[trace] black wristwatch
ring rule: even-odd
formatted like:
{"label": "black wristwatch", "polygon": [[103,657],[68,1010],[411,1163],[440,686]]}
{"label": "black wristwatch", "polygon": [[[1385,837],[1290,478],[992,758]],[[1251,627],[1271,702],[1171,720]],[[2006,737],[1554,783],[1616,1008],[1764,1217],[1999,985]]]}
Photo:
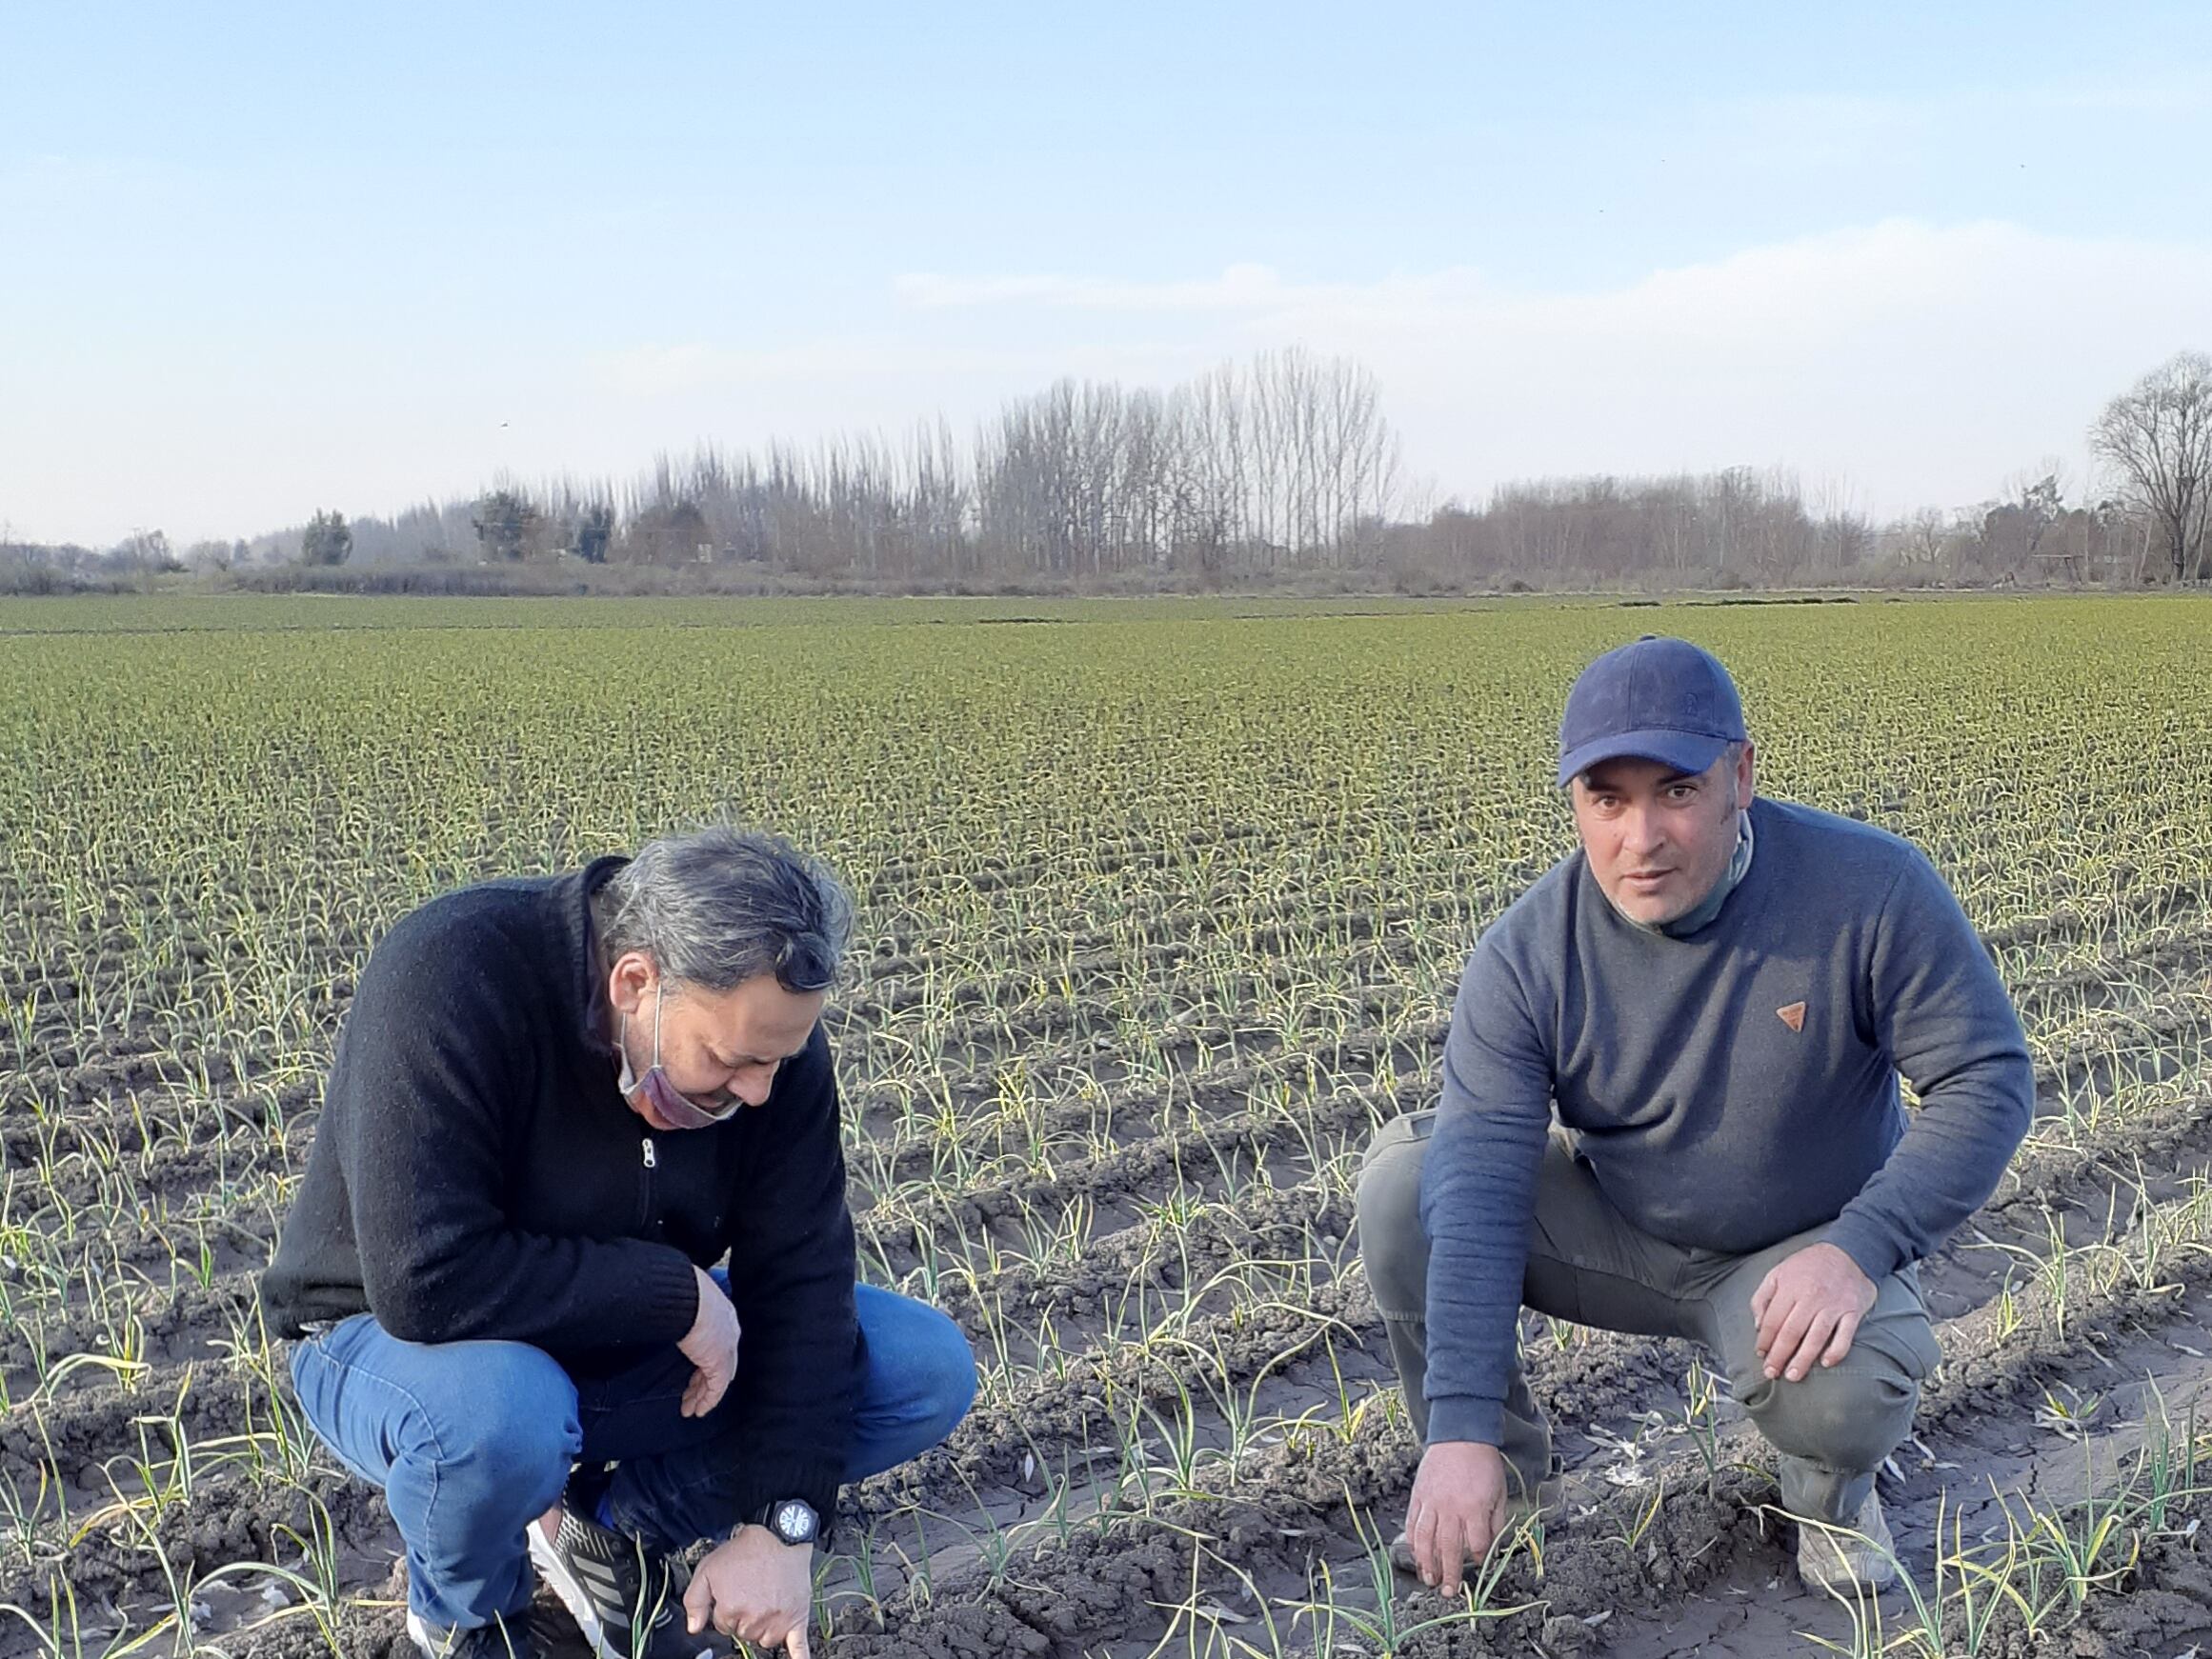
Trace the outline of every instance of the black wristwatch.
{"label": "black wristwatch", "polygon": [[814,1543],[819,1533],[819,1516],[812,1505],[802,1498],[791,1497],[774,1500],[764,1506],[754,1518],[756,1523],[767,1529],[782,1543],[788,1546]]}

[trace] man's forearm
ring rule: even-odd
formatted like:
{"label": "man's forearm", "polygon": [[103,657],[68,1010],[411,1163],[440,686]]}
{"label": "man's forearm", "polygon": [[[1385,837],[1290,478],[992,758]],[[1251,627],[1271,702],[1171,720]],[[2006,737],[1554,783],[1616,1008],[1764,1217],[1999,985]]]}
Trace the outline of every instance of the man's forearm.
{"label": "man's forearm", "polygon": [[2001,977],[1955,896],[1924,856],[1914,853],[1902,864],[1882,910],[1867,972],[1877,1035],[1899,1071],[1911,1082],[1922,1103],[1889,1157],[1839,1218],[1829,1236],[1877,1283],[1902,1264],[1927,1257],[1992,1193],[2033,1118],[2035,1072],[2020,1020]]}
{"label": "man's forearm", "polygon": [[1518,1325],[1538,1173],[1550,1123],[1550,1072],[1518,987],[1499,958],[1478,947],[1462,979],[1445,1046],[1440,1104],[1421,1167],[1420,1220],[1431,1249],[1426,1290],[1427,1369],[1426,1380],[1405,1379],[1423,1388],[1430,1409],[1429,1440],[1499,1443],[1505,1396],[1518,1365]]}
{"label": "man's forearm", "polygon": [[1430,1243],[1426,1303],[1428,1371],[1422,1384],[1430,1409],[1429,1440],[1500,1443],[1503,1406],[1518,1362],[1518,1326],[1526,1264],[1528,1223],[1547,1124],[1527,1125],[1468,1110],[1440,1112],[1423,1163],[1421,1213]]}
{"label": "man's forearm", "polygon": [[527,1342],[553,1351],[678,1341],[696,1316],[698,1292],[694,1264],[674,1247],[636,1240],[594,1240],[501,1232],[471,1238],[432,1241],[433,1248],[378,1249],[364,1237],[362,1258],[370,1309],[391,1334],[411,1341],[506,1340]]}
{"label": "man's forearm", "polygon": [[1997,1061],[1970,1079],[1962,1077],[1925,1100],[1890,1156],[1830,1229],[1827,1236],[1874,1282],[1934,1252],[1994,1192],[2030,1120],[2033,1109],[2033,1068],[2023,1051],[2015,1061]]}

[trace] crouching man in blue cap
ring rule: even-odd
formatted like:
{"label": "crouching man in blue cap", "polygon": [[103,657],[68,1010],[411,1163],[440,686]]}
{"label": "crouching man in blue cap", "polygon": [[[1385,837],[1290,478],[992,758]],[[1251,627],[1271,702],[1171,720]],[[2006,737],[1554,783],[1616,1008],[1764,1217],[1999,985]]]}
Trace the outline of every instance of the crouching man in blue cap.
{"label": "crouching man in blue cap", "polygon": [[[1648,636],[1597,659],[1572,688],[1562,723],[1558,782],[1570,790],[1579,844],[1482,934],[1460,981],[1447,1042],[1440,1106],[1393,1121],[1369,1148],[1357,1196],[1361,1253],[1424,1452],[1395,1556],[1448,1594],[1516,1514],[1558,1500],[1549,1429],[1520,1372],[1516,1330],[1522,1307],[1590,1327],[1698,1340],[1716,1354],[1738,1401],[1779,1455],[1782,1508],[1801,1519],[1797,1564],[1807,1584],[1850,1595],[1895,1577],[1874,1475],[1909,1431],[1920,1384],[1940,1357],[1915,1269],[1992,1191],[2031,1119],[2033,1072],[2018,1016],[1974,929],[1926,856],[1893,833],[1800,806],[1754,798],[1754,757],[1736,688],[1719,661],[1687,642]],[[1900,1071],[1921,1102],[1902,1109]]]}
{"label": "crouching man in blue cap", "polygon": [[[970,1344],[942,1312],[856,1281],[836,1085],[821,1016],[850,929],[848,896],[826,868],[772,836],[721,828],[664,838],[562,876],[491,882],[439,896],[397,923],[370,956],[342,1029],[310,1162],[261,1292],[272,1328],[299,1340],[291,1369],[308,1422],[352,1471],[382,1487],[407,1552],[410,1634],[429,1659],[528,1659],[534,1568],[574,1617],[597,1659],[691,1659],[706,1628],[806,1659],[814,1551],[839,1485],[897,1465],[940,1441],[970,1407],[976,1382]],[[714,1544],[687,1580],[671,1557],[700,1539]]]}

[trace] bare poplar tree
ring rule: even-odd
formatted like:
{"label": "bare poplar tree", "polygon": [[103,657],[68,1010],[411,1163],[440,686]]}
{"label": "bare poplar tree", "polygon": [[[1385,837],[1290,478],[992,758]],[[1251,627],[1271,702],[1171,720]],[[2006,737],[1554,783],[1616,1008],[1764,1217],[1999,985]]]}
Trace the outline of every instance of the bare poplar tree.
{"label": "bare poplar tree", "polygon": [[2163,545],[2167,573],[2176,581],[2212,577],[2212,356],[2184,350],[2148,373],[2129,390],[2109,402],[2089,431],[2093,450],[2116,471],[2128,503],[2153,522]]}

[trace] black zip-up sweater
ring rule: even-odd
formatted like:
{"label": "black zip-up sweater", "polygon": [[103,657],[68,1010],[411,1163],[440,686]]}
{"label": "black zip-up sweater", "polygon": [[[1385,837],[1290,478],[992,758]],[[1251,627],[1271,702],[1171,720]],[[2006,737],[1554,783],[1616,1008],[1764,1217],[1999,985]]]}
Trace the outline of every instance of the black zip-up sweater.
{"label": "black zip-up sweater", "polygon": [[306,1324],[371,1311],[392,1336],[427,1344],[489,1338],[535,1344],[576,1372],[607,1372],[687,1333],[698,1310],[694,1266],[712,1266],[726,1253],[741,1334],[733,1398],[732,1510],[743,1519],[778,1497],[803,1496],[827,1517],[842,1474],[864,1355],[855,1312],[855,1257],[832,1061],[822,1029],[778,1072],[767,1103],[706,1129],[654,1132],[617,1092],[617,1057],[606,1028],[589,917],[590,897],[624,861],[610,857],[566,877],[496,881],[441,895],[400,920],[370,956],[342,1029],[307,1171],[259,1292],[274,1329],[297,1337]]}

